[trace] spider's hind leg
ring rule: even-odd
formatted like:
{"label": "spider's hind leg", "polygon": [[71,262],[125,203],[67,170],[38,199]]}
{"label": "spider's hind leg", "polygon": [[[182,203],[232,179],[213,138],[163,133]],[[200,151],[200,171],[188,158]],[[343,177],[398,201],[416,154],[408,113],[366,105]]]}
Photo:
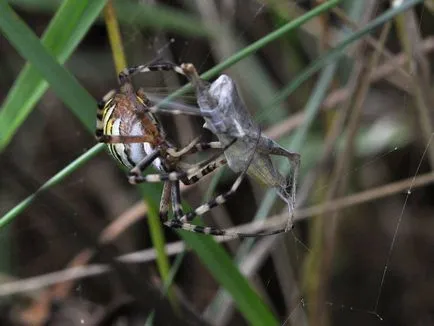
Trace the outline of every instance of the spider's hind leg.
{"label": "spider's hind leg", "polygon": [[171,199],[173,202],[171,191],[172,186],[171,182],[164,182],[160,202],[159,213],[159,217],[162,223],[166,222],[168,220],[168,216],[169,206]]}
{"label": "spider's hind leg", "polygon": [[180,186],[180,182],[178,181],[173,181],[175,182],[171,182],[171,189],[172,205],[172,209],[174,216],[175,221],[185,214],[184,213],[182,207],[181,197]]}

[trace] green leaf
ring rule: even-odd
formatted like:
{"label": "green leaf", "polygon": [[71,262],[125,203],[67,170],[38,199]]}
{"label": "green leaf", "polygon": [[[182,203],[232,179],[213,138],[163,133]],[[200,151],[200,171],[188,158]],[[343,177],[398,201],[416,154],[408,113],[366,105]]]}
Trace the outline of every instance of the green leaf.
{"label": "green leaf", "polygon": [[[27,63],[9,92],[0,112],[0,151],[6,147],[15,133],[48,88],[48,84],[41,75],[40,71],[48,71],[53,68],[53,59],[47,55],[47,51],[62,64],[67,60],[89,29],[104,6],[106,0],[67,0],[63,2],[41,38],[42,43],[46,49],[41,46],[40,42],[33,33],[11,9],[5,2],[0,0],[0,29],[23,57],[28,60],[34,62],[34,66]],[[91,108],[90,95],[84,95],[83,91],[76,81],[72,82],[67,73],[63,72],[56,76],[57,67],[50,74],[52,84],[56,84],[57,88],[63,87],[63,91],[57,94],[64,94],[68,98],[80,96],[75,100],[64,98],[65,102],[76,107],[75,113],[90,127],[91,118],[94,114],[94,103]],[[89,110],[83,114],[79,112],[79,102],[82,98],[84,106],[89,105]],[[69,90],[71,82],[78,85]]]}
{"label": "green leaf", "polygon": [[[158,4],[152,4],[142,1],[136,1],[118,0],[113,2],[117,12],[118,19],[121,24],[130,25],[142,28],[151,28],[168,31],[173,31],[182,35],[199,37],[212,36],[212,32],[207,27],[198,17],[179,10],[169,6]],[[25,9],[38,12],[51,13],[55,11],[62,1],[60,0],[45,0],[41,1],[29,0],[9,0],[9,3]]]}

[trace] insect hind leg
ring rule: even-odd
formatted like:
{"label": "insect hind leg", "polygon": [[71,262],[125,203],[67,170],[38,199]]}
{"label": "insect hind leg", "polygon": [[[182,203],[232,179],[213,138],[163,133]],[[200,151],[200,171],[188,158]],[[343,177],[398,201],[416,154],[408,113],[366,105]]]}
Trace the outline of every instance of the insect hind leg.
{"label": "insect hind leg", "polygon": [[278,194],[288,205],[290,219],[289,217],[286,227],[287,230],[291,229],[293,225],[296,197],[296,186],[298,178],[300,162],[300,154],[298,153],[289,151],[284,148],[274,141],[268,138],[263,135],[258,150],[266,154],[286,157],[291,165],[291,170],[287,179],[285,186],[278,189]]}

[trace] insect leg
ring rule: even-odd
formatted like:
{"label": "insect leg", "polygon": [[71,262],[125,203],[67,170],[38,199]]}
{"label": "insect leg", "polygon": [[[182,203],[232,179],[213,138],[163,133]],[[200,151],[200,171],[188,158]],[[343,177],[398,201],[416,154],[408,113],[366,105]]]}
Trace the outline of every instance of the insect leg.
{"label": "insect leg", "polygon": [[279,196],[288,204],[290,217],[286,226],[287,230],[291,229],[293,224],[293,218],[295,209],[296,195],[296,185],[298,178],[300,162],[300,153],[291,152],[282,147],[277,143],[267,137],[262,136],[262,143],[266,143],[266,146],[261,146],[260,150],[267,154],[281,156],[285,157],[289,160],[291,167],[291,171],[288,177],[286,186],[278,190]]}
{"label": "insect leg", "polygon": [[172,148],[167,149],[167,152],[170,156],[175,157],[180,157],[189,154],[195,148],[199,141],[201,137],[199,136],[194,139],[187,145],[185,147],[178,151],[176,149]]}
{"label": "insect leg", "polygon": [[[175,151],[171,149],[167,151],[171,156],[178,157],[186,155],[195,154],[193,153],[202,152],[211,149],[225,149],[225,147],[219,141],[209,142],[197,142],[193,144],[194,141],[193,141],[181,150],[179,151]],[[194,140],[198,140],[201,137],[199,137]]]}

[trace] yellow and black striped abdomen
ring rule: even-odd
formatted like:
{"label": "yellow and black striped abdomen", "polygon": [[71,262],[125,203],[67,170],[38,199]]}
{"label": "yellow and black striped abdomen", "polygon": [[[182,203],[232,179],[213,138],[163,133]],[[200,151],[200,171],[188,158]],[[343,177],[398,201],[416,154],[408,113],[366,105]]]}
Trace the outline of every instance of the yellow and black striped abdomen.
{"label": "yellow and black striped abdomen", "polygon": [[[136,117],[131,111],[118,112],[120,108],[115,98],[112,98],[107,101],[102,111],[103,134],[110,136],[142,136],[146,134],[146,129],[142,124],[142,120]],[[153,150],[153,146],[150,143],[145,142],[141,143],[131,143],[127,144],[123,143],[117,143],[107,144],[109,152],[119,163],[130,169],[136,165],[148,155]],[[154,162],[155,167],[161,170],[161,161],[157,158]],[[155,119],[147,114],[147,116],[152,122]],[[136,100],[142,101],[138,96]]]}
{"label": "yellow and black striped abdomen", "polygon": [[[114,113],[116,109],[116,104],[113,98],[106,102],[104,107],[102,116],[103,126],[103,135],[116,136],[120,135],[119,128],[121,122],[121,118],[116,118]],[[134,165],[132,161],[131,163],[126,154],[125,156],[126,149],[124,144],[107,144],[108,149],[110,154],[114,158],[122,165],[126,166],[128,168],[132,168]]]}

